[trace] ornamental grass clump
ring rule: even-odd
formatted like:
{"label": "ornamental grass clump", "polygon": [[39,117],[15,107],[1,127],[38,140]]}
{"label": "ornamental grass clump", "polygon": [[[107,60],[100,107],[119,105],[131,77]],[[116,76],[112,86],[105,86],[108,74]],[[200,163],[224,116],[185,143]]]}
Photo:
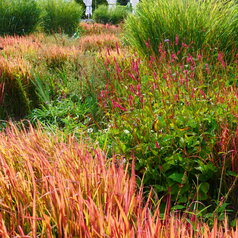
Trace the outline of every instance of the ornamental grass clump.
{"label": "ornamental grass clump", "polygon": [[146,200],[143,196],[143,187],[137,188],[135,181],[134,164],[130,166],[124,163],[123,158],[114,157],[108,160],[105,153],[88,142],[87,144],[82,141],[77,141],[71,136],[65,139],[58,136],[50,135],[40,129],[34,129],[28,124],[28,129],[20,130],[12,125],[0,134],[0,194],[1,198],[0,209],[0,237],[68,237],[72,236],[79,237],[109,237],[116,238],[137,237],[141,238],[158,237],[172,238],[187,237],[211,238],[220,237],[229,237],[234,238],[238,236],[237,231],[228,227],[226,219],[224,224],[219,225],[216,218],[212,228],[193,217],[174,215],[169,215],[169,205],[164,215],[159,213],[159,205],[152,206],[153,191],[150,192]]}
{"label": "ornamental grass clump", "polygon": [[229,54],[237,53],[238,45],[238,6],[237,2],[233,0],[229,1],[199,0],[174,0],[170,1],[162,0],[151,0],[153,1],[142,0],[138,5],[136,13],[128,17],[125,28],[127,41],[142,54],[146,55],[147,53],[157,55],[159,54],[159,43],[166,41],[175,41],[176,38],[179,38],[178,44],[173,47],[177,49],[183,44],[189,44],[192,42],[195,51],[196,50],[206,47],[209,49],[216,47],[223,52]]}
{"label": "ornamental grass clump", "polygon": [[6,59],[0,55],[0,82],[2,91],[1,96],[1,100],[0,105],[2,108],[0,112],[1,119],[9,117],[19,118],[29,113],[32,108],[38,104],[37,96],[34,90],[34,86],[31,81],[30,65],[24,59],[20,58],[10,58]]}
{"label": "ornamental grass clump", "polygon": [[[63,75],[67,73],[72,75],[71,68],[75,69],[78,65],[78,56],[80,51],[72,46],[65,46],[53,43],[44,43],[43,41],[47,37],[40,35],[32,35],[30,36],[19,36],[15,37],[11,36],[1,37],[0,42],[1,51],[0,52],[0,72],[1,94],[1,119],[5,119],[11,117],[17,119],[22,118],[30,113],[32,109],[39,106],[39,104],[47,102],[54,96],[60,94],[60,90],[63,90],[62,82],[63,80],[59,76],[61,72],[61,77],[68,77]],[[65,80],[65,85],[69,80]]]}
{"label": "ornamental grass clump", "polygon": [[124,21],[124,20],[127,16],[129,14],[129,10],[127,7],[123,6],[117,6],[113,9],[108,9],[108,6],[106,5],[101,5],[94,11],[93,15],[93,19],[98,23],[108,24],[118,24]]}
{"label": "ornamental grass clump", "polygon": [[41,0],[40,3],[41,8],[43,13],[42,18],[42,24],[43,28],[46,33],[64,33],[70,35],[72,35],[77,31],[79,23],[83,13],[82,7],[78,4],[73,1],[55,0]]}
{"label": "ornamental grass clump", "polygon": [[33,0],[13,0],[9,1],[5,0],[0,0],[0,35],[25,35],[34,32],[37,28],[40,22],[40,19],[41,11],[37,3],[37,1]]}
{"label": "ornamental grass clump", "polygon": [[116,47],[117,46],[121,44],[119,38],[113,34],[107,34],[103,33],[105,34],[95,34],[81,37],[79,40],[79,46],[80,50],[85,51],[99,51],[103,49],[115,49]]}
{"label": "ornamental grass clump", "polygon": [[122,32],[122,28],[120,26],[116,25],[107,24],[93,23],[94,24],[89,23],[85,23],[81,22],[80,25],[81,29],[82,27],[83,35],[87,35],[104,34],[118,34],[118,35]]}

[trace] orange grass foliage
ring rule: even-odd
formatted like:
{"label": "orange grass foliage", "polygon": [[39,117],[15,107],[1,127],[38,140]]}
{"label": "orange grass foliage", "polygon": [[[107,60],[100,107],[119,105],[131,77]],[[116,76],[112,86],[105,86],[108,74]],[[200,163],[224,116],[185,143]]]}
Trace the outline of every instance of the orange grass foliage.
{"label": "orange grass foliage", "polygon": [[238,237],[238,232],[227,227],[226,222],[224,227],[217,225],[217,220],[212,230],[205,224],[197,222],[193,229],[191,224],[185,219],[170,215],[164,220],[160,219],[159,206],[151,211],[151,194],[147,201],[143,200],[143,188],[136,189],[134,168],[132,164],[132,171],[129,176],[129,167],[120,160],[116,159],[107,159],[105,154],[99,149],[95,149],[81,141],[77,142],[72,136],[64,140],[54,135],[50,135],[40,129],[34,129],[30,126],[27,130],[21,131],[12,125],[0,134],[0,237],[112,237],[129,238],[136,237],[140,238],[155,237],[167,238],[192,237],[210,238],[221,237]]}
{"label": "orange grass foliage", "polygon": [[108,34],[102,33],[104,34],[95,34],[84,36],[79,39],[79,48],[83,51],[97,51],[103,49],[110,48],[108,49],[113,49],[117,47],[117,45],[121,45],[120,42],[119,38],[116,35],[112,34]]}
{"label": "orange grass foliage", "polygon": [[5,58],[12,57],[18,57],[23,58],[31,62],[37,60],[41,65],[44,61],[48,64],[58,63],[58,61],[63,62],[70,60],[75,59],[78,53],[81,53],[73,46],[64,46],[53,43],[48,43],[44,42],[46,37],[43,35],[35,35],[37,36],[17,37],[0,37],[0,47],[3,48],[0,54],[4,55]]}
{"label": "orange grass foliage", "polygon": [[35,86],[32,82],[34,79],[34,72],[40,72],[47,75],[48,69],[61,68],[66,62],[76,62],[80,51],[73,46],[56,45],[55,43],[48,43],[44,42],[46,36],[42,35],[33,36],[21,37],[14,37],[10,36],[4,37],[0,37],[0,104],[3,105],[5,113],[18,118],[25,115],[34,107],[38,105],[39,101],[35,90]]}
{"label": "orange grass foliage", "polygon": [[119,26],[117,26],[108,24],[92,23],[94,24],[85,23],[81,22],[83,23],[80,23],[80,26],[83,30],[85,35],[104,34],[118,34],[122,32],[122,28]]}

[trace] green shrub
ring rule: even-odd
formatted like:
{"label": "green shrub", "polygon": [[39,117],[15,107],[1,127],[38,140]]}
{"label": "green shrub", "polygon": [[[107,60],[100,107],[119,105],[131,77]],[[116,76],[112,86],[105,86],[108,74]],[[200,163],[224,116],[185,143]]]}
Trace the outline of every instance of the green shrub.
{"label": "green shrub", "polygon": [[190,44],[193,41],[194,49],[196,50],[208,45],[218,47],[225,53],[234,50],[237,52],[238,40],[238,5],[232,0],[228,2],[209,0],[204,1],[198,0],[174,0],[170,1],[164,0],[151,0],[153,1],[142,0],[138,6],[137,13],[127,18],[126,25],[126,38],[130,44],[143,54],[147,54],[149,50],[158,56],[159,52],[158,45],[166,40],[174,41],[177,37],[177,43],[175,47],[179,48],[182,43]]}
{"label": "green shrub", "polygon": [[43,27],[45,32],[50,33],[64,33],[70,35],[72,35],[77,29],[83,12],[82,7],[78,4],[74,2],[69,2],[62,0],[42,0],[41,2],[41,6],[44,12],[43,15]]}
{"label": "green shrub", "polygon": [[5,0],[0,0],[0,35],[23,35],[28,34],[34,31],[37,27],[40,21],[40,14],[41,12],[35,0],[13,0],[9,1]]}
{"label": "green shrub", "polygon": [[118,24],[124,20],[127,17],[128,13],[129,12],[127,7],[121,6],[116,6],[116,8],[114,9],[109,10],[107,5],[101,5],[94,11],[93,16],[93,18],[96,22],[106,24],[108,23],[113,24]]}
{"label": "green shrub", "polygon": [[94,122],[95,121],[94,117],[96,117],[98,113],[98,107],[96,98],[89,96],[83,101],[78,97],[76,95],[72,95],[70,98],[60,99],[52,101],[47,104],[43,105],[39,108],[34,109],[28,117],[32,123],[36,123],[39,121],[46,128],[54,131],[61,130],[65,132],[66,134],[75,133],[77,134],[85,130],[89,133],[92,133],[95,127]]}

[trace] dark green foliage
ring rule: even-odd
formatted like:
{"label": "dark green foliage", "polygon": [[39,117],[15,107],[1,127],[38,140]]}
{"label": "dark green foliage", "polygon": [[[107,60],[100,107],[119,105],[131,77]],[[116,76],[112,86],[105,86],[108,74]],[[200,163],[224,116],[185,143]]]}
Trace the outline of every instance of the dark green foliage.
{"label": "dark green foliage", "polygon": [[35,0],[10,0],[12,1],[4,0],[0,0],[0,35],[23,35],[31,33],[31,32],[35,31],[40,21],[40,17],[41,11],[37,4]]}
{"label": "dark green foliage", "polygon": [[1,105],[2,110],[0,111],[0,115],[1,119],[13,118],[18,119],[22,118],[26,115],[30,113],[30,111],[34,108],[39,105],[39,100],[35,90],[35,86],[32,84],[31,80],[23,77],[24,76],[18,75],[14,75],[10,76],[3,73],[0,80],[4,85],[4,89],[3,98]]}
{"label": "dark green foliage", "polygon": [[93,18],[96,22],[105,24],[109,23],[110,24],[118,24],[124,20],[127,16],[129,12],[128,8],[124,6],[116,6],[116,8],[114,9],[109,10],[107,5],[101,5],[95,10],[93,14]]}
{"label": "dark green foliage", "polygon": [[42,0],[41,3],[41,7],[43,11],[43,15],[42,18],[43,22],[42,24],[45,32],[50,33],[64,33],[70,35],[74,34],[76,31],[83,13],[82,7],[78,4],[74,2],[69,2],[62,0]]}

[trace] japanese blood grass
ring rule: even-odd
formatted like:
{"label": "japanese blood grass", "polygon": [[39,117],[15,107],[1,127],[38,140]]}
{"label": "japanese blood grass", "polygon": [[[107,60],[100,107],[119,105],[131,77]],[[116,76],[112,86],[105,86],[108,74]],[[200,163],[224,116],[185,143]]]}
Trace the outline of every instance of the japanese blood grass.
{"label": "japanese blood grass", "polygon": [[81,237],[137,237],[141,238],[158,237],[170,238],[189,237],[229,237],[234,238],[238,236],[237,231],[230,229],[225,221],[223,226],[218,224],[216,219],[212,228],[211,228],[197,220],[188,222],[187,217],[180,217],[176,215],[169,215],[169,210],[164,218],[160,218],[159,206],[155,206],[151,211],[152,192],[146,201],[143,197],[143,188],[136,189],[134,167],[132,162],[130,175],[128,165],[123,163],[122,159],[117,158],[107,159],[105,154],[100,149],[94,148],[90,144],[86,144],[82,141],[76,141],[74,137],[68,137],[65,141],[55,135],[49,135],[40,129],[33,129],[30,125],[27,130],[19,130],[12,125],[0,134],[0,183],[1,187],[0,194],[1,198],[0,207],[0,237],[10,237],[14,236],[29,237],[45,236],[50,237],[66,237],[70,236]]}
{"label": "japanese blood grass", "polygon": [[103,24],[97,23],[91,24],[82,22],[81,21],[80,26],[82,29],[83,35],[87,35],[104,34],[114,34],[118,35],[123,32],[121,26],[107,24]]}
{"label": "japanese blood grass", "polygon": [[79,48],[83,51],[87,51],[91,52],[95,51],[99,51],[103,49],[111,49],[116,48],[116,46],[120,44],[120,40],[113,34],[97,34],[93,35],[83,36],[79,39]]}
{"label": "japanese blood grass", "polygon": [[[0,38],[0,45],[1,49],[0,54],[1,59],[0,66],[4,74],[1,83],[8,81],[16,84],[16,77],[22,87],[18,87],[15,93],[13,93],[13,85],[7,95],[6,84],[1,84],[1,104],[4,98],[4,103],[9,106],[4,106],[4,113],[1,109],[1,119],[6,119],[9,115],[19,119],[29,113],[35,107],[39,107],[38,102],[44,105],[50,103],[54,99],[58,102],[62,101],[69,102],[73,98],[79,100],[83,103],[86,98],[90,97],[93,93],[91,85],[95,86],[100,84],[98,76],[100,68],[98,68],[94,56],[89,54],[85,55],[81,50],[93,50],[108,47],[106,46],[116,47],[118,38],[113,35],[106,35],[106,40],[102,37],[98,38],[94,36],[80,39],[70,39],[60,35],[48,36],[41,34],[24,37],[14,37],[10,36]],[[36,94],[37,104],[33,103],[33,98],[28,94]],[[21,93],[23,100],[16,100],[16,95]],[[78,122],[74,116],[75,124]],[[25,109],[26,101],[28,106]],[[74,107],[70,107],[70,108],[74,111]],[[28,89],[31,84],[31,90]],[[16,110],[12,110],[13,106]],[[12,80],[7,80],[11,77]],[[72,101],[70,105],[74,104]],[[3,99],[4,94],[6,95]],[[69,101],[67,99],[69,96]]]}
{"label": "japanese blood grass", "polygon": [[229,54],[233,53],[237,53],[238,45],[238,6],[237,2],[233,0],[229,1],[201,0],[173,0],[169,1],[165,0],[142,0],[138,5],[136,13],[127,17],[125,29],[126,33],[125,35],[127,40],[130,45],[137,49],[137,51],[144,55],[148,54],[159,55],[159,51],[158,47],[161,42],[168,41],[175,41],[177,38],[177,42],[173,47],[177,49],[184,43],[188,44],[192,42],[194,47],[193,50],[201,49],[205,47],[209,48],[217,47],[222,51]]}
{"label": "japanese blood grass", "polygon": [[[41,43],[42,36],[36,36],[18,37],[8,36],[0,38],[0,45],[2,49],[0,53],[0,81],[2,90],[1,95],[1,119],[5,119],[11,117],[17,119],[22,118],[31,112],[30,111],[41,103],[46,103],[46,95],[49,95],[47,100],[49,103],[49,97],[56,95],[60,84],[55,82],[55,72],[66,70],[68,64],[75,65],[78,52],[74,47],[62,46],[50,43]],[[39,82],[43,82],[40,86]],[[47,88],[46,92],[43,88]],[[41,87],[43,84],[45,87]]]}

